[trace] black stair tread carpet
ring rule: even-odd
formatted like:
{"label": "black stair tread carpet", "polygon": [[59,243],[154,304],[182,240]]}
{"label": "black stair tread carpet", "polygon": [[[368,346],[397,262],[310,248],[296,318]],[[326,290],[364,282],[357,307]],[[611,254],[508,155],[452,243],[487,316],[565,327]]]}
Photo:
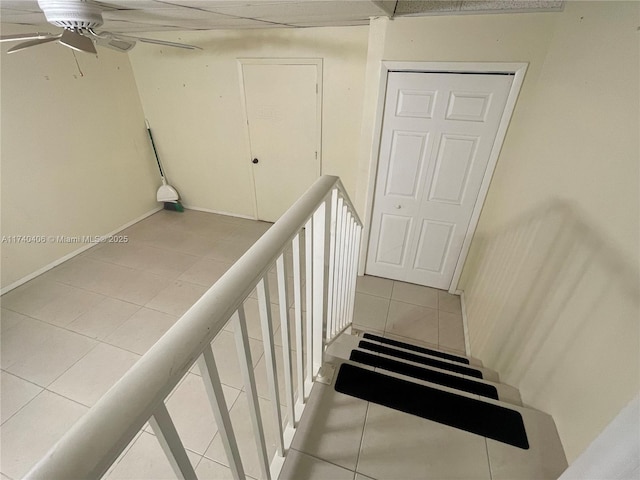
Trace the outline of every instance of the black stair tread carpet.
{"label": "black stair tread carpet", "polygon": [[446,362],[436,359],[425,357],[382,345],[361,340],[358,345],[359,348],[399,358],[417,363],[458,373],[477,378],[483,378],[482,372],[464,365]]}
{"label": "black stair tread carpet", "polygon": [[499,398],[497,390],[494,386],[482,383],[472,380],[424,368],[361,351],[357,350],[353,350],[350,355],[350,360],[371,366],[380,368],[414,378],[475,394],[498,400]]}
{"label": "black stair tread carpet", "polygon": [[528,449],[529,445],[522,417],[519,412],[500,406],[407,381],[347,364],[341,364],[335,384],[335,391],[407,413],[496,440],[523,449]]}
{"label": "black stair tread carpet", "polygon": [[398,347],[417,352],[466,364],[470,364],[469,359],[455,355],[442,352],[402,342],[368,333],[364,333],[363,338]]}

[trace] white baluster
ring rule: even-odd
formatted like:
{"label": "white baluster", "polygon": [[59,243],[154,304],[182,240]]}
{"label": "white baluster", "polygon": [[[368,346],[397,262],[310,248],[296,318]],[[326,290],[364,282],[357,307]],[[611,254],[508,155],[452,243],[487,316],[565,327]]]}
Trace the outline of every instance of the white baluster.
{"label": "white baluster", "polygon": [[329,238],[328,253],[329,257],[328,272],[328,284],[327,299],[326,326],[326,339],[330,338],[333,330],[334,317],[333,310],[335,299],[333,288],[336,272],[336,252],[338,199],[338,190],[334,188],[331,193],[331,196],[328,229],[329,227]]}
{"label": "white baluster", "polygon": [[329,237],[328,227],[330,220],[330,210],[327,205],[328,201],[324,201],[313,214],[313,318],[313,328],[312,332],[313,340],[312,352],[313,372],[314,376],[317,374],[322,366],[324,345],[324,331],[326,327],[326,311],[328,271],[328,263],[326,262],[327,248]]}
{"label": "white baluster", "polygon": [[305,386],[306,388],[304,394],[306,399],[310,393],[311,383],[313,380],[313,338],[312,334],[313,330],[313,221],[311,217],[306,223],[305,228],[305,256],[306,296],[306,310],[305,314],[306,318],[305,326],[306,344],[306,379]]}
{"label": "white baluster", "polygon": [[[284,441],[278,383],[273,331],[269,290],[267,278],[262,278],[257,286],[258,302],[262,331],[265,361],[268,387],[270,395],[272,412],[274,423],[276,430],[276,449],[279,456],[284,456]],[[286,303],[279,308],[287,310]]]}
{"label": "white baluster", "polygon": [[266,480],[271,480],[270,463],[268,458],[263,424],[260,409],[249,343],[249,339],[246,324],[246,319],[243,306],[241,305],[233,317],[236,345],[241,372],[244,380],[245,388],[258,456],[262,478]]}
{"label": "white baluster", "polygon": [[280,309],[280,319],[283,348],[284,372],[285,391],[288,410],[289,421],[292,426],[295,426],[295,415],[294,406],[292,361],[289,322],[290,317],[287,302],[288,291],[286,283],[286,275],[284,257],[283,253],[277,260],[277,274]]}
{"label": "white baluster", "polygon": [[182,480],[197,480],[197,477],[180,438],[168,412],[164,403],[161,403],[149,420],[151,427],[174,471],[178,478]]}
{"label": "white baluster", "polygon": [[229,463],[233,478],[237,480],[243,480],[246,478],[228,410],[211,345],[208,344],[198,362],[201,374],[218,429]]}
{"label": "white baluster", "polygon": [[298,233],[294,238],[292,242],[293,258],[294,286],[294,314],[296,338],[296,355],[297,377],[298,399],[303,405],[306,401],[304,389],[303,343],[304,341],[303,333],[302,314],[301,281],[300,248],[300,234]]}

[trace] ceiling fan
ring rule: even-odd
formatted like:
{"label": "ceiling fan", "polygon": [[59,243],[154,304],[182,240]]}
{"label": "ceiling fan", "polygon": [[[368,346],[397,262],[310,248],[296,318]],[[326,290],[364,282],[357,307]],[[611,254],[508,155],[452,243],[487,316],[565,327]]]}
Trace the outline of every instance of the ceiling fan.
{"label": "ceiling fan", "polygon": [[186,49],[202,49],[198,46],[147,38],[94,30],[103,24],[102,10],[99,5],[88,0],[38,0],[38,3],[48,22],[55,26],[64,28],[61,34],[39,33],[8,35],[0,36],[0,42],[19,41],[25,41],[9,49],[7,53],[14,53],[35,46],[55,41],[74,50],[96,54],[95,44],[121,52],[126,52],[133,48],[136,41]]}

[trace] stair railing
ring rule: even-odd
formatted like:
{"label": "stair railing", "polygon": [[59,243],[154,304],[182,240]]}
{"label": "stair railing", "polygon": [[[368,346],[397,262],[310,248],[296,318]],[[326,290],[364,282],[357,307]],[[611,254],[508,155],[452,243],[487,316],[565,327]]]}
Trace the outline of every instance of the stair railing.
{"label": "stair railing", "polygon": [[[248,400],[262,479],[277,479],[312,386],[322,365],[325,345],[351,324],[354,307],[356,275],[362,225],[339,177],[322,176],[309,189],[174,325],[49,451],[25,477],[52,480],[101,478],[148,421],[178,478],[196,479],[196,474],[165,404],[167,397],[195,363],[199,366],[232,474],[234,479],[246,479],[243,464],[224,396],[212,348],[212,341],[229,321],[233,323],[238,357]],[[271,411],[274,420],[276,453],[272,459],[268,458],[264,424],[259,406],[243,303],[257,289]],[[269,272],[275,264],[276,272],[283,356],[287,422],[284,427],[278,387],[270,295]],[[293,318],[290,317],[290,282],[293,286]],[[293,261],[284,262],[290,248]],[[296,361],[297,373],[294,379],[292,365]],[[303,309],[303,287],[306,297]],[[295,360],[291,351],[295,344]]]}

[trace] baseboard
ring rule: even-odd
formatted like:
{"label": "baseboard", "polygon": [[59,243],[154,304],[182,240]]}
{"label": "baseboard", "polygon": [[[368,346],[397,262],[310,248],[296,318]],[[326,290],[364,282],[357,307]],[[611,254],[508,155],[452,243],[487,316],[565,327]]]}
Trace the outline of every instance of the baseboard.
{"label": "baseboard", "polygon": [[239,218],[253,220],[257,220],[257,218],[253,216],[245,215],[234,213],[216,210],[198,207],[191,205],[183,204],[184,208],[186,209],[204,212],[206,213],[210,213],[222,215]]}
{"label": "baseboard", "polygon": [[455,292],[460,296],[462,317],[463,321],[463,325],[465,346],[465,351],[467,356],[471,356],[471,352],[469,336],[468,323],[466,308],[465,296],[463,290],[459,290]]}
{"label": "baseboard", "polygon": [[[0,290],[0,295],[3,295],[8,292],[46,272],[74,257],[95,246],[94,242],[83,246],[35,271]],[[107,237],[114,235],[163,209],[162,207],[158,207],[150,211],[102,236]]]}

